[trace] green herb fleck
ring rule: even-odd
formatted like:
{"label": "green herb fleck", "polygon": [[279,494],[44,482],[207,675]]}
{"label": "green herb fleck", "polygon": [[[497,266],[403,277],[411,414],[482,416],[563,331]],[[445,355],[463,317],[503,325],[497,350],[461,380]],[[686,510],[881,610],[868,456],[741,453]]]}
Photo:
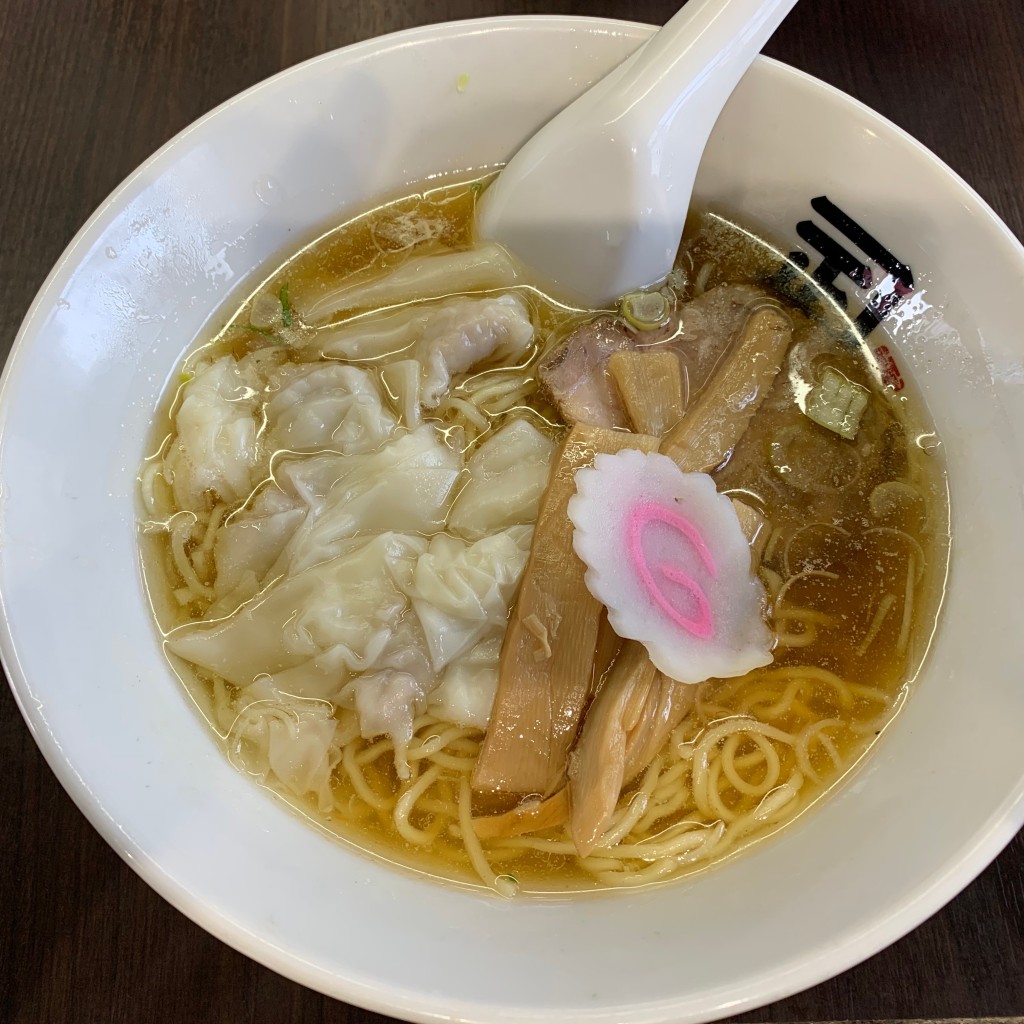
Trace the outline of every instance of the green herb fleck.
{"label": "green herb fleck", "polygon": [[180,383],[184,384],[189,382],[192,380],[194,375],[190,372],[184,370],[179,377]]}
{"label": "green herb fleck", "polygon": [[485,187],[485,183],[483,182],[477,181],[470,184],[469,189],[471,193],[477,196],[481,194]]}
{"label": "green herb fleck", "polygon": [[282,310],[282,322],[285,327],[291,327],[293,322],[293,309],[290,302],[289,293],[289,285],[286,281],[281,287],[278,295]]}
{"label": "green herb fleck", "polygon": [[464,93],[469,84],[470,76],[466,73],[461,73],[456,80],[456,89],[459,94]]}
{"label": "green herb fleck", "polygon": [[235,328],[256,333],[269,338],[279,343],[279,341],[273,331],[267,328],[263,328],[244,323],[236,323],[230,326]]}

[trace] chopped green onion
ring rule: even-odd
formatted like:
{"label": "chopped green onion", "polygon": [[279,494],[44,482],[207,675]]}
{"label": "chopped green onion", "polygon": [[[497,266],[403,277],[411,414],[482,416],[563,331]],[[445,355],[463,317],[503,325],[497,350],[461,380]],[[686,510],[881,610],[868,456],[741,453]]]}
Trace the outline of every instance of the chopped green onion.
{"label": "chopped green onion", "polygon": [[826,367],[818,383],[807,396],[805,412],[809,418],[820,425],[849,440],[855,438],[869,401],[869,393],[865,388],[850,381],[841,373],[831,367]]}
{"label": "chopped green onion", "polygon": [[289,285],[286,281],[281,287],[278,296],[282,309],[282,322],[285,327],[291,327],[293,320],[293,311],[289,297]]}
{"label": "chopped green onion", "polygon": [[461,73],[456,80],[456,89],[459,94],[464,93],[469,84],[470,76],[466,73]]}
{"label": "chopped green onion", "polygon": [[504,873],[496,876],[494,880],[494,887],[498,894],[506,898],[513,898],[519,894],[520,888],[519,880],[513,875],[508,873]]}
{"label": "chopped green onion", "polygon": [[621,314],[628,324],[639,330],[652,330],[664,324],[669,316],[669,302],[659,291],[638,291],[625,296],[621,303]]}
{"label": "chopped green onion", "polygon": [[190,382],[194,376],[191,372],[187,371],[180,372],[179,379],[180,383],[184,384]]}

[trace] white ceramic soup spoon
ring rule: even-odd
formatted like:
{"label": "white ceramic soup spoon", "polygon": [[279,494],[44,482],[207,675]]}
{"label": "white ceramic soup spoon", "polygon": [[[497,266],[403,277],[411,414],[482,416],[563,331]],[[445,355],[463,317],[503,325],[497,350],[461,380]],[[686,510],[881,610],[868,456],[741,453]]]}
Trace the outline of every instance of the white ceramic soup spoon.
{"label": "white ceramic soup spoon", "polygon": [[483,236],[503,244],[553,286],[553,290],[591,308],[607,306],[626,293],[658,283],[669,273],[679,244],[698,167],[709,136],[724,105],[758,52],[797,0],[692,0],[629,59],[554,117],[519,150],[482,197],[479,225]]}

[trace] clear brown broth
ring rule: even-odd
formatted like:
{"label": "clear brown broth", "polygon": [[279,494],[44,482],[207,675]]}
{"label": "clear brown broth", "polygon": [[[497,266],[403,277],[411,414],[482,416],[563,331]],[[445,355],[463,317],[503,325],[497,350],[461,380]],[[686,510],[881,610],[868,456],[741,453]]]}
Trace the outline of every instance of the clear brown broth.
{"label": "clear brown broth", "polygon": [[[812,610],[811,619],[787,619],[776,623],[791,645],[779,644],[773,668],[809,666],[841,677],[855,692],[844,701],[827,682],[803,687],[787,712],[764,718],[786,732],[826,719],[840,722],[829,730],[835,756],[818,743],[809,754],[820,781],[805,786],[786,821],[810,806],[856,764],[903,701],[936,625],[947,561],[949,519],[941,452],[912,385],[896,396],[882,386],[870,351],[823,296],[808,309],[794,306],[777,251],[723,214],[706,211],[691,218],[679,255],[686,297],[724,282],[757,284],[786,305],[796,322],[795,343],[805,355],[780,376],[735,451],[714,474],[719,489],[742,497],[762,510],[774,528],[760,570],[770,592],[789,580],[783,606]],[[291,302],[300,307],[352,276],[399,265],[411,253],[469,246],[479,182],[443,188],[398,200],[350,221],[288,258],[261,283],[258,293],[277,293],[286,282]],[[325,816],[309,802],[286,798],[288,803],[325,831],[391,861],[455,881],[476,881],[462,842],[449,821],[427,847],[413,846],[399,836],[390,817],[366,805],[343,770],[334,773],[335,809]],[[834,367],[873,395],[855,443],[846,441],[806,419],[794,399],[806,375],[825,364]],[[748,678],[703,683],[698,701],[702,714],[688,723],[685,740],[696,740],[714,723],[742,713],[760,718],[784,701],[789,680],[755,672]],[[569,330],[595,313],[568,309],[531,287],[526,296],[541,340],[525,368],[522,406],[493,420],[494,430],[510,415],[528,413],[556,438],[563,428],[532,380],[531,367]],[[572,855],[536,849],[494,850],[495,868],[528,892],[584,890],[602,886]],[[141,540],[146,581],[162,632],[203,616],[203,605],[180,606],[172,596],[178,581],[166,534],[144,532]],[[251,296],[228,315],[225,324],[199,352],[242,355],[267,345],[266,336],[243,327],[251,313]],[[217,723],[216,704],[232,697],[232,688],[172,658],[175,671],[224,743],[227,735]],[[365,781],[379,795],[395,794],[401,787],[390,756],[379,756],[361,767]],[[878,485],[897,481],[912,487],[921,500],[880,515],[871,498]],[[179,389],[172,388],[156,420],[153,449],[157,457],[170,436]],[[442,773],[433,790],[434,804],[458,805],[457,772]],[[749,812],[757,799],[725,785],[719,800],[734,816]],[[775,823],[751,832],[710,864],[779,828]],[[311,350],[281,347],[274,359],[309,359]],[[413,824],[431,830],[438,816],[424,809]],[[783,773],[794,771],[793,752],[779,749]],[[463,756],[472,756],[474,736],[459,741]],[[664,832],[670,819],[652,825],[651,840]],[[737,757],[757,753],[746,740],[736,750]],[[476,814],[504,808],[477,802]],[[362,755],[375,741],[356,741]],[[175,512],[165,499],[162,514]]]}

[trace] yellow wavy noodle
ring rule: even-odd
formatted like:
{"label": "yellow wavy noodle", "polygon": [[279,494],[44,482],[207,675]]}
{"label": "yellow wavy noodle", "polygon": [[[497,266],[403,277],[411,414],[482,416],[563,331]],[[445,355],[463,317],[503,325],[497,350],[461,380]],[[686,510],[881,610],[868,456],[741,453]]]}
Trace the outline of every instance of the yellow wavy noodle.
{"label": "yellow wavy noodle", "polygon": [[[408,755],[413,776],[400,784],[394,774],[392,741],[352,739],[345,747],[335,785],[339,825],[354,814],[365,825],[365,811],[372,810],[380,836],[395,835],[435,861],[435,870],[466,879],[473,877],[500,891],[554,887],[635,886],[674,877],[725,856],[796,815],[855,760],[870,738],[851,725],[870,721],[875,727],[893,709],[894,699],[874,687],[848,683],[836,674],[816,666],[788,666],[755,672],[741,680],[715,681],[700,685],[694,708],[632,791],[625,794],[598,849],[586,859],[577,856],[566,826],[531,835],[480,842],[471,831],[473,805],[469,782],[481,734],[425,715],[418,719]],[[840,708],[844,717],[815,715],[811,707]]]}

